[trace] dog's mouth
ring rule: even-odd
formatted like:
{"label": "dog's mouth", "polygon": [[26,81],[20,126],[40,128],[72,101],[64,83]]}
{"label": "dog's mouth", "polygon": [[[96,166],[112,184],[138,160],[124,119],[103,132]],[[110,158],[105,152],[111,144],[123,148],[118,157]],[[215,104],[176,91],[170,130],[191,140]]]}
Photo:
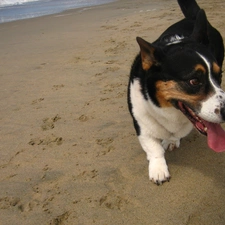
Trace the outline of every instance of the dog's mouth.
{"label": "dog's mouth", "polygon": [[178,101],[178,106],[182,113],[191,121],[194,126],[201,134],[206,135],[207,135],[207,128],[202,119],[198,116],[188,107],[182,103],[183,102]]}
{"label": "dog's mouth", "polygon": [[178,100],[178,104],[177,104],[182,113],[189,119],[197,130],[202,134],[207,136],[208,144],[209,147],[213,150],[217,152],[221,152],[225,151],[225,132],[222,128],[220,124],[210,122],[206,121],[201,118],[191,109],[183,103],[179,101]]}

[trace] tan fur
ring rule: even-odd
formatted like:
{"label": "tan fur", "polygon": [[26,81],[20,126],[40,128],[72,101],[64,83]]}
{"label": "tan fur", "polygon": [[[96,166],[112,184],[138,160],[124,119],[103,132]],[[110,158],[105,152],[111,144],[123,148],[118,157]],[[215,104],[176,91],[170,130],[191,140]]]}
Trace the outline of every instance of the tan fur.
{"label": "tan fur", "polygon": [[204,94],[193,95],[189,95],[183,92],[182,91],[178,86],[176,82],[171,80],[172,81],[165,81],[167,82],[162,81],[158,81],[156,82],[156,86],[157,90],[156,97],[161,107],[172,107],[170,100],[175,99],[179,100],[184,101],[196,107],[201,101],[209,97],[210,96],[202,95]]}
{"label": "tan fur", "polygon": [[200,64],[197,64],[195,67],[196,72],[197,71],[202,71],[205,75],[206,71],[206,70],[204,66]]}
{"label": "tan fur", "polygon": [[221,72],[221,68],[219,67],[217,63],[213,62],[212,69],[214,73],[219,74]]}

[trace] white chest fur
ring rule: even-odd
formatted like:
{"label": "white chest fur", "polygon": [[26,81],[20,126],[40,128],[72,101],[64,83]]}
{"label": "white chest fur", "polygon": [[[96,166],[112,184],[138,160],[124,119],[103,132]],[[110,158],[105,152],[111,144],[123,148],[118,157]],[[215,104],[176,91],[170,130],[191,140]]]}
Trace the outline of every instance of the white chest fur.
{"label": "white chest fur", "polygon": [[167,107],[161,108],[154,105],[150,98],[147,101],[144,97],[141,91],[141,86],[139,80],[136,78],[130,86],[130,93],[132,106],[132,112],[139,125],[142,132],[146,132],[150,135],[154,137],[162,140],[164,139],[168,139],[172,136],[176,136],[183,137],[189,133],[192,128],[190,121],[184,116],[182,112],[173,107]]}

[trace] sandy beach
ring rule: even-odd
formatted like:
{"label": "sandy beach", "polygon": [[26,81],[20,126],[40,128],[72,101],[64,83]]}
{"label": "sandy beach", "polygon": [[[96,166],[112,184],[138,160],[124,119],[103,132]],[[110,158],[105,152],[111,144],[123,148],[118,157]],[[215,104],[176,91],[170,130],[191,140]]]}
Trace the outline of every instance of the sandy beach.
{"label": "sandy beach", "polygon": [[[152,42],[169,26],[183,17],[176,0],[143,0],[139,1],[123,0],[90,8],[71,10],[58,14],[31,19],[0,24],[0,187],[0,225],[88,225],[92,224],[101,225],[225,225],[225,153],[215,153],[207,147],[206,138],[194,131],[182,141],[180,149],[165,153],[172,179],[159,187],[148,180],[148,162],[135,134],[131,118],[128,112],[126,100],[127,84],[131,64],[139,49],[135,39],[137,35]],[[204,8],[211,24],[217,28],[225,39],[225,2],[221,0],[198,0],[199,5]]]}

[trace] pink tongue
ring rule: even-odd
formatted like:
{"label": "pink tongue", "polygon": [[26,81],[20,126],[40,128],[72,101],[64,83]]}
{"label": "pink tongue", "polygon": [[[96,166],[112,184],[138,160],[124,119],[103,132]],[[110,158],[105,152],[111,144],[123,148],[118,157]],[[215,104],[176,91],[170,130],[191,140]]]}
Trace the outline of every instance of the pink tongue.
{"label": "pink tongue", "polygon": [[221,152],[225,151],[225,132],[220,125],[220,124],[213,123],[205,121],[204,122],[205,126],[206,124],[207,130],[208,146],[213,150],[216,152]]}

